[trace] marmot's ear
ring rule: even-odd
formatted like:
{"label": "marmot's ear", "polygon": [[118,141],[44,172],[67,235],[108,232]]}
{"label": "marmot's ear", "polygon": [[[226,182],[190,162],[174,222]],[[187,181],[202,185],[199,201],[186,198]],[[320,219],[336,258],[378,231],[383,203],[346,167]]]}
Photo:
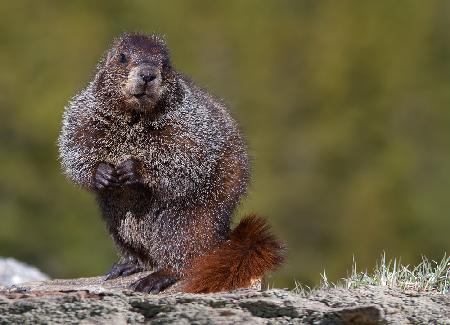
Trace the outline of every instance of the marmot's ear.
{"label": "marmot's ear", "polygon": [[114,49],[110,49],[112,50],[109,50],[103,58],[102,61],[104,61],[103,63],[103,67],[104,66],[111,61],[111,60],[115,55],[117,52],[118,51]]}
{"label": "marmot's ear", "polygon": [[98,72],[103,69],[106,65],[106,64],[110,59],[112,55],[111,52],[111,50],[106,51],[108,52],[104,52],[99,61],[97,64],[97,70]]}
{"label": "marmot's ear", "polygon": [[108,59],[109,52],[106,52],[101,58],[97,65],[96,70],[97,70],[94,79],[94,83],[99,89],[103,87],[104,81],[105,69],[106,63]]}

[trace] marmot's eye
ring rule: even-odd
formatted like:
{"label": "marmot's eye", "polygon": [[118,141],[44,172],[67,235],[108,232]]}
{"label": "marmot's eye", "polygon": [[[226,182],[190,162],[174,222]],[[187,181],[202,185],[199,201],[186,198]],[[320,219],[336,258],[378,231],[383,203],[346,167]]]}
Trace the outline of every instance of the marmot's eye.
{"label": "marmot's eye", "polygon": [[127,58],[125,54],[124,53],[120,53],[119,60],[120,63],[125,63],[127,62]]}

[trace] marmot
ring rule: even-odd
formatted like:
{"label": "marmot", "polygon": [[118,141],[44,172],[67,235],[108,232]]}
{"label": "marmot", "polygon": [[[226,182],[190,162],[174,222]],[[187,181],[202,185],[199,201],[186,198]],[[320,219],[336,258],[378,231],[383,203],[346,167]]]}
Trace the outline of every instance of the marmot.
{"label": "marmot", "polygon": [[135,33],[124,35],[115,40],[111,48],[100,61],[94,78],[83,91],[72,99],[64,113],[59,143],[60,158],[65,174],[78,185],[95,192],[104,220],[122,256],[107,275],[107,279],[128,275],[143,270],[155,270],[150,275],[140,279],[132,287],[138,291],[156,293],[181,280],[185,292],[206,292],[225,291],[248,286],[281,263],[283,246],[270,232],[264,220],[256,216],[247,216],[230,233],[230,219],[241,197],[245,194],[249,180],[249,161],[245,143],[236,123],[223,104],[172,67],[165,41],[157,36]]}

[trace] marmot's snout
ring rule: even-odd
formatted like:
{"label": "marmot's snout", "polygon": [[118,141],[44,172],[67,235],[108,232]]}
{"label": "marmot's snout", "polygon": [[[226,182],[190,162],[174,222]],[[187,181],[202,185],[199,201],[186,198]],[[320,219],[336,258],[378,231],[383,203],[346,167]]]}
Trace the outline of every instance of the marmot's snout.
{"label": "marmot's snout", "polygon": [[141,66],[138,72],[139,75],[142,79],[144,83],[148,83],[156,79],[156,77],[157,71],[150,66],[143,66],[142,68]]}
{"label": "marmot's snout", "polygon": [[159,67],[154,65],[145,63],[146,64],[140,64],[132,68],[129,73],[125,87],[125,91],[132,101],[136,103],[140,107],[147,106],[150,108],[154,106],[158,100],[161,94],[161,87],[162,79]]}

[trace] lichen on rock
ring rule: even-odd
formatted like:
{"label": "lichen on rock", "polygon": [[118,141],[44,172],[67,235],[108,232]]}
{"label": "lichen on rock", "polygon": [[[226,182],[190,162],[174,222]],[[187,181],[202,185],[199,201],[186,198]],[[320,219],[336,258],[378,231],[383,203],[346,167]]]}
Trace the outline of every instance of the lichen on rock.
{"label": "lichen on rock", "polygon": [[20,286],[0,287],[0,324],[18,323],[87,324],[116,324],[139,323],[168,324],[351,324],[450,324],[450,295],[431,292],[408,292],[381,286],[366,286],[351,290],[342,288],[332,288],[314,291],[306,295],[299,294],[286,290],[275,289],[264,291],[249,289],[212,294],[192,294],[176,292],[168,292],[156,295],[137,293],[127,289],[128,285],[142,274],[105,282],[102,277],[66,280],[57,280],[27,283]]}

